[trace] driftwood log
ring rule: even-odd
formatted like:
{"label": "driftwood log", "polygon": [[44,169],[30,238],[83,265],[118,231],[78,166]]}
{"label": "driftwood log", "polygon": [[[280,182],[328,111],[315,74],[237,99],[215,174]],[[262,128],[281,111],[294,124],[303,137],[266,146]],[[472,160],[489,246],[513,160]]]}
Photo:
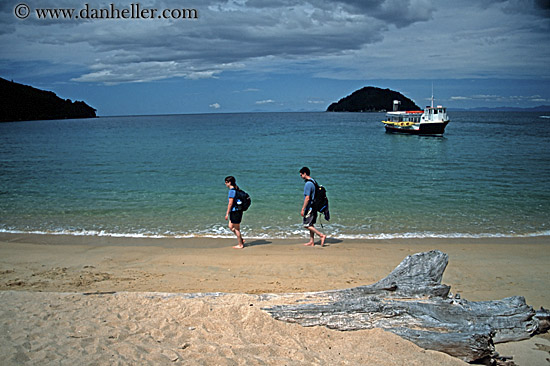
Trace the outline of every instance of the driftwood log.
{"label": "driftwood log", "polygon": [[326,326],[330,328],[345,331],[376,328],[382,328],[413,342],[423,348],[440,351],[459,358],[467,362],[476,362],[496,356],[494,343],[526,339],[537,333],[547,331],[549,324],[549,311],[542,309],[537,312],[527,305],[523,297],[517,296],[491,301],[470,302],[450,293],[450,287],[441,283],[443,273],[448,263],[448,255],[439,251],[431,251],[408,256],[385,278],[371,285],[347,289],[308,293],[290,305],[279,305],[263,309],[276,319],[308,326]]}

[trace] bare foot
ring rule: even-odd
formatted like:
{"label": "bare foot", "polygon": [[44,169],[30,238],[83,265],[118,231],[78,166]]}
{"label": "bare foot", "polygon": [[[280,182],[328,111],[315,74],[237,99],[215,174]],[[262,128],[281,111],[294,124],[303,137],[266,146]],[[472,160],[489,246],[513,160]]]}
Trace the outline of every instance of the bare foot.
{"label": "bare foot", "polygon": [[306,246],[314,246],[314,242],[309,242],[302,245]]}
{"label": "bare foot", "polygon": [[232,248],[239,249],[243,249],[244,247],[244,245],[235,245],[237,246],[233,246]]}
{"label": "bare foot", "polygon": [[326,239],[326,235],[322,235],[321,238],[321,247],[325,246],[324,245],[325,239]]}

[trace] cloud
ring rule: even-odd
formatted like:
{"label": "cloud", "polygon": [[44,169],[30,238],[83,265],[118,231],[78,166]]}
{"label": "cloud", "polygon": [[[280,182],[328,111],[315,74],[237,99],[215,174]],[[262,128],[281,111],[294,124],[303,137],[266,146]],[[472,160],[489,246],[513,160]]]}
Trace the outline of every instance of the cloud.
{"label": "cloud", "polygon": [[540,95],[507,95],[485,94],[476,94],[478,95],[464,96],[453,96],[449,99],[456,102],[465,101],[479,101],[488,102],[511,103],[521,103],[526,102],[541,103],[545,103],[550,102],[550,99],[545,98]]}
{"label": "cloud", "polygon": [[343,0],[342,3],[349,5],[365,12],[370,16],[383,21],[391,23],[398,27],[406,27],[417,22],[427,21],[431,19],[436,8],[435,1],[425,0]]}
{"label": "cloud", "polygon": [[[24,20],[17,19],[12,12],[17,1],[11,0],[0,5],[0,45],[9,51],[0,55],[0,71],[17,70],[30,73],[19,65],[30,62],[57,65],[58,75],[64,75],[69,69],[73,74],[69,79],[75,82],[110,84],[144,82],[174,78],[184,78],[192,80],[218,78],[228,72],[257,73],[307,73],[319,77],[337,79],[460,77],[541,77],[550,77],[547,65],[550,54],[547,35],[550,27],[544,14],[548,11],[547,0],[540,0],[526,5],[522,0],[466,0],[459,4],[450,0],[227,0],[205,0],[192,5],[198,12],[198,19],[165,19],[43,20],[32,16]],[[41,7],[82,9],[83,2],[75,0],[29,0],[31,8]],[[142,0],[141,8],[180,9],[183,3],[173,0]],[[131,7],[129,2],[116,4],[117,8]]]}
{"label": "cloud", "polygon": [[235,90],[231,92],[233,93],[253,93],[258,92],[261,90],[257,88],[245,88],[247,89],[239,90]]}
{"label": "cloud", "polygon": [[[10,6],[3,6],[0,14],[4,34],[0,36],[2,44],[16,50],[15,54],[1,56],[13,62],[31,59],[38,59],[55,64],[74,63],[90,70],[72,79],[81,82],[120,83],[149,81],[175,77],[194,79],[215,77],[226,71],[249,69],[268,60],[286,63],[298,62],[360,49],[363,45],[380,41],[389,21],[381,18],[390,10],[389,3],[406,3],[410,5],[398,12],[408,19],[407,24],[427,19],[425,15],[419,16],[412,6],[418,1],[374,1],[370,6],[354,1],[299,0],[295,1],[219,1],[207,0],[197,5],[198,19],[125,19],[55,20],[37,19],[33,14],[26,20],[16,19]],[[77,12],[83,8],[82,1],[35,1],[30,8],[74,8]],[[142,1],[141,8],[181,8],[180,1]],[[130,4],[116,3],[117,8],[130,7]],[[79,53],[70,52],[76,48]]]}
{"label": "cloud", "polygon": [[222,106],[218,103],[212,103],[214,104],[210,104],[209,107],[214,109],[218,109]]}
{"label": "cloud", "polygon": [[256,101],[255,104],[258,105],[268,104],[275,103],[275,101],[271,99],[266,99],[268,100],[264,100]]}

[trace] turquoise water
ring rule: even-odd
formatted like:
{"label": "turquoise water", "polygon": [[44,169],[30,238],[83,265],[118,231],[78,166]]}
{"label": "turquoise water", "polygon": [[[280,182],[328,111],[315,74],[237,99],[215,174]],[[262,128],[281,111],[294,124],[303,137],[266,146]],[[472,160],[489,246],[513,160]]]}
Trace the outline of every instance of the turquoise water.
{"label": "turquoise water", "polygon": [[226,175],[236,175],[238,184],[252,196],[252,206],[245,214],[242,226],[246,237],[269,238],[295,238],[307,235],[301,227],[300,211],[303,200],[303,182],[297,173],[302,166],[310,166],[313,177],[327,187],[332,219],[322,230],[337,238],[465,237],[550,235],[550,119],[537,113],[450,112],[451,121],[444,137],[426,137],[385,134],[382,123],[383,113],[269,113],[110,117],[81,120],[38,121],[0,124],[0,231],[58,234],[173,237],[233,237],[224,218],[227,202]]}

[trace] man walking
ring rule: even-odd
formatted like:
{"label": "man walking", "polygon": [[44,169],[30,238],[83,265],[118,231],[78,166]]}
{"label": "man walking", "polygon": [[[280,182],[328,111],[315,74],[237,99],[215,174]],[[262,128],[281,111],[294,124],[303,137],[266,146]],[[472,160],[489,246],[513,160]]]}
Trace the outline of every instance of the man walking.
{"label": "man walking", "polygon": [[326,235],[322,234],[319,230],[314,227],[317,217],[317,212],[311,208],[314,198],[315,200],[315,185],[313,180],[310,175],[310,169],[304,166],[300,171],[300,177],[305,180],[304,192],[304,196],[305,196],[301,212],[301,216],[303,217],[303,226],[310,231],[310,242],[303,244],[306,246],[315,246],[314,239],[316,233],[321,239],[321,246],[324,246]]}

